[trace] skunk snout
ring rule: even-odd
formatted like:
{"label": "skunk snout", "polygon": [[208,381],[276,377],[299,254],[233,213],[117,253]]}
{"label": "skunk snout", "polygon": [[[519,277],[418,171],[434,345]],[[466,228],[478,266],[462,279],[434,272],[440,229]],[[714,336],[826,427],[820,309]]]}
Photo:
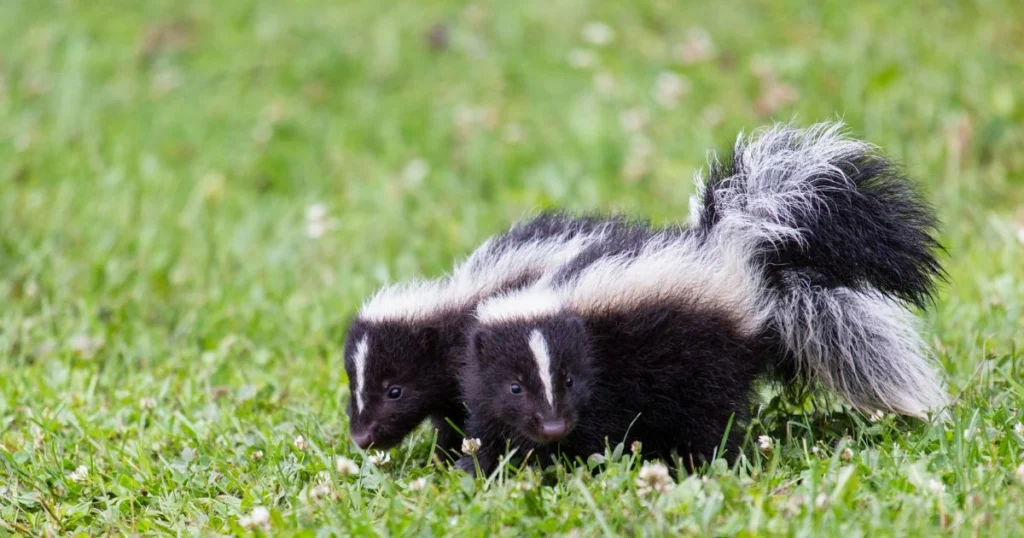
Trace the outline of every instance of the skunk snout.
{"label": "skunk snout", "polygon": [[555,419],[553,420],[546,420],[541,423],[540,431],[543,437],[551,441],[559,439],[566,433],[567,429],[566,421],[563,419]]}
{"label": "skunk snout", "polygon": [[372,423],[360,429],[352,428],[351,435],[353,440],[359,448],[364,449],[368,448],[374,441],[374,434],[376,427],[376,423]]}
{"label": "skunk snout", "polygon": [[555,416],[544,416],[539,413],[534,415],[533,419],[533,428],[538,441],[549,442],[557,441],[566,435],[569,429],[566,419]]}

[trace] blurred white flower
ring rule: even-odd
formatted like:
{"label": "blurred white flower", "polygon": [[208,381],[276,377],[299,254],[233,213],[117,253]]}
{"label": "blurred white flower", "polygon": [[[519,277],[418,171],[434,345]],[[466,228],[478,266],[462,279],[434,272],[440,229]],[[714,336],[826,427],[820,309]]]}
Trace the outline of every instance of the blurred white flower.
{"label": "blurred white flower", "polygon": [[853,458],[854,454],[853,450],[849,447],[845,447],[840,454],[840,458],[844,461],[849,461]]}
{"label": "blurred white flower", "polygon": [[242,527],[247,529],[258,528],[264,530],[270,530],[270,514],[268,509],[262,506],[258,506],[253,508],[252,512],[248,516],[243,516],[239,519],[239,523]]}
{"label": "blurred white flower", "polygon": [[640,453],[642,449],[642,442],[638,440],[636,440],[631,443],[631,452],[635,455]]}
{"label": "blurred white flower", "polygon": [[593,21],[585,24],[582,29],[581,33],[583,40],[591,45],[599,47],[610,44],[614,40],[615,36],[614,30],[608,25],[602,22],[597,21]]}
{"label": "blurred white flower", "polygon": [[1024,436],[1024,424],[1023,424],[1019,422],[1014,425],[1014,431],[1019,435],[1020,435]]}
{"label": "blurred white flower", "polygon": [[402,183],[408,187],[417,187],[422,183],[429,173],[430,169],[429,165],[426,160],[419,158],[415,158],[408,162],[403,169],[401,173]]}
{"label": "blurred white flower", "polygon": [[340,456],[335,459],[335,468],[338,474],[344,476],[353,476],[359,474],[359,467],[354,460]]}
{"label": "blurred white flower", "polygon": [[424,490],[428,482],[426,477],[421,477],[409,483],[407,487],[408,491],[419,491]]}
{"label": "blurred white flower", "polygon": [[390,454],[386,452],[377,450],[379,451],[375,451],[368,456],[369,462],[375,466],[383,468],[390,464],[391,460]]}
{"label": "blurred white flower", "polygon": [[668,468],[663,464],[659,462],[652,463],[644,463],[638,474],[636,481],[638,495],[645,496],[653,492],[661,493],[665,493],[671,489],[674,484],[669,474]]}
{"label": "blurred white flower", "polygon": [[76,335],[69,339],[68,344],[72,351],[82,358],[92,358],[96,352],[103,344],[104,340],[98,337],[91,337],[87,335]]}
{"label": "blurred white flower", "polygon": [[72,472],[67,477],[73,482],[79,483],[84,482],[88,479],[89,470],[87,466],[83,465],[80,465]]}
{"label": "blurred white flower", "polygon": [[621,112],[619,118],[620,124],[623,130],[628,133],[635,133],[644,130],[649,122],[649,118],[647,112],[641,108],[632,108]]}
{"label": "blurred white flower", "polygon": [[567,61],[571,67],[578,69],[585,69],[593,67],[597,64],[597,55],[592,50],[586,49],[574,49],[569,52]]}
{"label": "blurred white flower", "polygon": [[885,415],[884,411],[880,410],[874,410],[869,416],[869,420],[872,422],[878,422],[884,419]]}
{"label": "blurred white flower", "polygon": [[687,33],[685,41],[676,48],[676,54],[680,61],[685,64],[692,64],[709,60],[714,58],[716,53],[715,46],[709,33],[703,28],[697,27],[690,29]]}
{"label": "blurred white flower", "polygon": [[307,450],[308,446],[306,439],[302,435],[298,435],[294,440],[294,445],[298,450],[303,451]]}
{"label": "blurred white flower", "polygon": [[257,461],[262,460],[264,456],[264,452],[261,450],[255,450],[255,451],[251,453],[250,457],[253,461]]}
{"label": "blurred white flower", "polygon": [[1018,466],[1015,473],[1018,480],[1024,483],[1024,463],[1022,463],[1022,464]]}
{"label": "blurred white flower", "polygon": [[829,499],[828,495],[823,492],[817,495],[815,499],[815,507],[820,509],[826,507],[828,503]]}
{"label": "blurred white flower", "polygon": [[614,93],[617,87],[617,83],[614,77],[610,72],[602,71],[594,74],[593,79],[596,90],[600,93],[605,95],[609,95]]}
{"label": "blurred white flower", "polygon": [[503,126],[502,133],[502,139],[507,143],[512,144],[516,144],[522,141],[524,136],[524,132],[522,126],[514,121]]}
{"label": "blurred white flower", "polygon": [[1022,226],[1016,229],[1016,237],[1018,241],[1022,244],[1024,244],[1024,226]]}
{"label": "blurred white flower", "polygon": [[935,479],[930,479],[927,484],[927,489],[936,495],[940,495],[945,491],[945,487],[942,482]]}
{"label": "blurred white flower", "polygon": [[654,152],[653,144],[644,136],[638,134],[632,137],[628,153],[623,168],[622,173],[625,179],[630,183],[634,183],[642,179],[649,174]]}
{"label": "blurred white flower", "polygon": [[305,213],[306,225],[306,234],[308,238],[315,239],[320,238],[336,226],[337,222],[329,217],[327,209],[325,205],[321,203],[314,203],[307,208]]}
{"label": "blurred white flower", "polygon": [[655,101],[661,106],[666,109],[672,109],[676,107],[681,99],[690,89],[690,83],[686,78],[676,73],[668,71],[664,71],[657,76],[654,93]]}
{"label": "blurred white flower", "polygon": [[156,399],[149,397],[144,397],[140,399],[139,404],[140,407],[146,410],[153,410],[156,406]]}
{"label": "blurred white flower", "polygon": [[766,435],[762,435],[758,437],[758,444],[762,453],[767,454],[771,453],[774,448],[774,440],[770,436]]}
{"label": "blurred white flower", "polygon": [[314,501],[318,500],[322,498],[327,497],[331,495],[331,487],[330,483],[324,482],[314,486],[309,489],[308,494],[309,500]]}
{"label": "blurred white flower", "polygon": [[321,203],[315,203],[306,208],[305,214],[306,221],[313,221],[322,220],[327,217],[327,209],[325,205]]}
{"label": "blurred white flower", "polygon": [[481,442],[479,438],[465,438],[462,442],[461,450],[463,454],[468,455],[475,455],[479,450],[481,446]]}

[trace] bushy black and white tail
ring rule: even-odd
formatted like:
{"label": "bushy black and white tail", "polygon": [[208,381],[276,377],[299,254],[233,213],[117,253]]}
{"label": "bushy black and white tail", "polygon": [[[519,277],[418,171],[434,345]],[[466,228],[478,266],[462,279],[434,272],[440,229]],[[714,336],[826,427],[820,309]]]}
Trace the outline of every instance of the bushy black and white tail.
{"label": "bushy black and white tail", "polygon": [[691,205],[691,218],[697,231],[741,244],[765,271],[764,301],[769,305],[770,321],[800,376],[830,388],[859,409],[892,411],[917,416],[944,405],[948,399],[935,367],[915,328],[916,318],[907,308],[927,305],[943,272],[934,252],[940,248],[934,237],[936,222],[932,211],[894,164],[884,159],[872,145],[846,137],[841,124],[826,122],[802,131],[783,124],[737,140],[731,164],[713,162]]}

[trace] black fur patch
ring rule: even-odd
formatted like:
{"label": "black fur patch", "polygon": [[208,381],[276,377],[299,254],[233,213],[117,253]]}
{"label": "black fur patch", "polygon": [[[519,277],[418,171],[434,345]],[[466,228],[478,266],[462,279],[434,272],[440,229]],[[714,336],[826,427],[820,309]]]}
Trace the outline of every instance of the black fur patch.
{"label": "black fur patch", "polygon": [[[471,412],[466,435],[483,440],[478,459],[482,470],[489,473],[508,443],[524,452],[529,450],[545,455],[558,451],[567,456],[583,458],[604,450],[606,443],[641,441],[645,456],[668,459],[676,452],[690,468],[713,456],[721,444],[730,420],[736,422],[725,442],[727,458],[736,455],[739,436],[748,414],[753,384],[765,363],[759,355],[765,351],[759,339],[742,338],[734,320],[720,312],[700,307],[651,306],[581,320],[570,314],[476,330],[461,380]],[[573,374],[573,386],[557,385],[554,410],[547,405],[527,341],[529,333],[536,328],[546,337],[556,377]],[[572,424],[569,432],[559,443],[544,444],[531,435],[532,417],[553,412]],[[511,379],[522,383],[526,394],[517,396],[506,390]],[[473,461],[463,458],[459,467],[471,471]]]}

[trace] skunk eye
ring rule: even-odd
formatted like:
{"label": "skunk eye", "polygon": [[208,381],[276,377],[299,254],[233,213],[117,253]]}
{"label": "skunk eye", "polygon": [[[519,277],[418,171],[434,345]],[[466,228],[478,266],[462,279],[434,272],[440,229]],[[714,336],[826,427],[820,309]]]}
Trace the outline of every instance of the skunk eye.
{"label": "skunk eye", "polygon": [[510,392],[514,395],[518,395],[522,393],[522,389],[520,385],[516,383],[514,383],[510,385]]}
{"label": "skunk eye", "polygon": [[567,376],[565,380],[565,386],[570,388],[572,387],[574,383],[573,379],[571,375],[567,375]]}
{"label": "skunk eye", "polygon": [[387,398],[393,400],[399,399],[402,395],[402,388],[398,386],[392,386],[387,393]]}

